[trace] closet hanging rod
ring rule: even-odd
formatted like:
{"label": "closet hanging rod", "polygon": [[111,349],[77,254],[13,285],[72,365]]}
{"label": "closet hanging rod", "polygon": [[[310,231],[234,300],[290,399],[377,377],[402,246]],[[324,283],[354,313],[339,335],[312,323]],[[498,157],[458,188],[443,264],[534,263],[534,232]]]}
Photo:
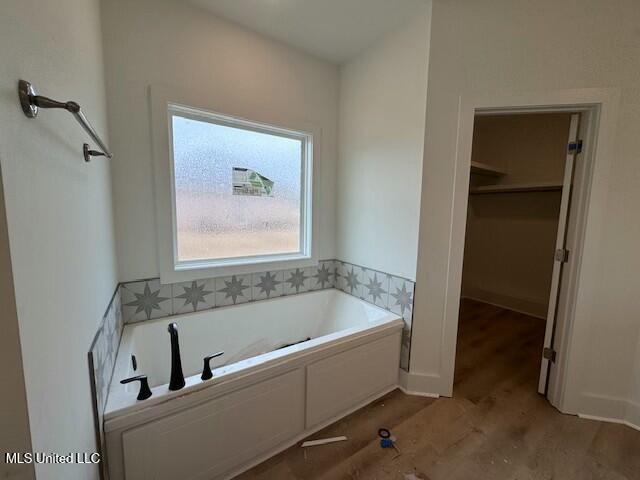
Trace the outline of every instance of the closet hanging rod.
{"label": "closet hanging rod", "polygon": [[83,150],[85,161],[89,161],[91,156],[105,156],[112,159],[112,154],[95,130],[84,114],[79,104],[73,101],[61,102],[37,94],[34,88],[30,82],[20,79],[18,88],[20,101],[23,111],[28,118],[36,118],[39,108],[58,108],[66,110],[72,114],[77,121],[90,137],[95,141],[102,151],[89,150],[88,145],[83,144]]}

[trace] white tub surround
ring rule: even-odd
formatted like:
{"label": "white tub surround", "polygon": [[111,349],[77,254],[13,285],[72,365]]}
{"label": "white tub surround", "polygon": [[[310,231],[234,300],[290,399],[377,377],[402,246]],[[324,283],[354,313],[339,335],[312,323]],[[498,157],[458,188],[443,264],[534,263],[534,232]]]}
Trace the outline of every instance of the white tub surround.
{"label": "white tub surround", "polygon": [[[128,325],[124,330],[105,414],[105,426],[109,470],[112,480],[147,478],[229,478],[259,462],[396,387],[403,321],[400,316],[333,289],[293,296]],[[186,387],[176,393],[168,390],[170,372],[169,321],[177,323]],[[121,386],[118,381],[135,374],[148,374],[153,394],[148,400],[136,401],[137,385]],[[204,356],[223,349],[226,353],[212,361],[214,378],[203,382],[200,378]],[[130,355],[135,355],[138,367],[134,373]]]}

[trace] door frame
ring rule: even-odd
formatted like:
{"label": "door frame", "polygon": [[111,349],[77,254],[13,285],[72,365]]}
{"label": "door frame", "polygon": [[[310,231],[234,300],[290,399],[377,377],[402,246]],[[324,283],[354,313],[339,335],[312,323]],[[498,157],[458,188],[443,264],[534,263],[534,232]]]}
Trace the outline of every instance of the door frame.
{"label": "door frame", "polygon": [[454,172],[451,225],[445,295],[442,346],[442,372],[452,391],[453,387],[466,223],[474,119],[477,114],[550,113],[569,112],[582,114],[580,134],[583,141],[582,160],[586,168],[582,177],[573,201],[570,216],[575,223],[578,242],[574,247],[573,261],[567,265],[566,285],[567,291],[562,317],[557,317],[554,344],[557,354],[547,396],[552,404],[565,413],[578,413],[581,380],[580,361],[587,353],[589,327],[597,277],[598,251],[604,227],[606,202],[609,185],[610,164],[615,152],[615,133],[620,95],[619,89],[596,88],[547,92],[474,94],[460,96],[458,107],[458,126]]}

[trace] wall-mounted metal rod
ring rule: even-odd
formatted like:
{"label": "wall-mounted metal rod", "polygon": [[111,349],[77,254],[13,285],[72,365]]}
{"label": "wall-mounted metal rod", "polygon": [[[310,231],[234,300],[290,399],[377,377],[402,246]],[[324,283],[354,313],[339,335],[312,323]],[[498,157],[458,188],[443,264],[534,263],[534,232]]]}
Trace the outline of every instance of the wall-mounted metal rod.
{"label": "wall-mounted metal rod", "polygon": [[64,109],[70,112],[91,138],[95,141],[102,151],[101,153],[93,150],[88,150],[88,146],[83,148],[84,154],[87,161],[90,156],[102,155],[112,159],[111,152],[102,140],[86,117],[78,104],[72,101],[64,102],[60,102],[37,94],[33,86],[28,81],[20,80],[18,88],[20,101],[23,111],[28,118],[36,118],[39,108],[57,108]]}

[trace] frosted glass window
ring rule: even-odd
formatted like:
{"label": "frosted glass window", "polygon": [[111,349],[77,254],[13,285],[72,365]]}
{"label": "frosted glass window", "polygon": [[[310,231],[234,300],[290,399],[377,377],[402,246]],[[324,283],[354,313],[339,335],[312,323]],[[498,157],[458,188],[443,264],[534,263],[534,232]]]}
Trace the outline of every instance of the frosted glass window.
{"label": "frosted glass window", "polygon": [[177,263],[305,253],[306,218],[305,185],[305,158],[308,138],[304,135],[256,126],[218,116],[207,117],[206,112],[199,116],[170,110],[172,137],[175,222],[175,251]]}

